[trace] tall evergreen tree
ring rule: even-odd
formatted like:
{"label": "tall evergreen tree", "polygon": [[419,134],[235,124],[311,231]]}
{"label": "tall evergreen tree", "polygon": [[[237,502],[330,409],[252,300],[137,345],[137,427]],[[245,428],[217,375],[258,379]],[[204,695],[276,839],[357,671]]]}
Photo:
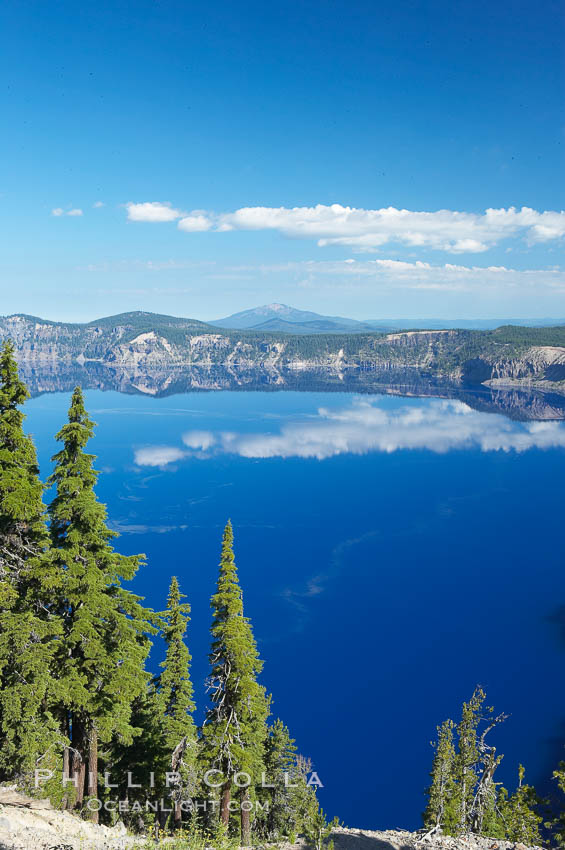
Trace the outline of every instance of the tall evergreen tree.
{"label": "tall evergreen tree", "polygon": [[438,829],[450,835],[457,835],[469,832],[490,837],[535,844],[539,839],[539,825],[542,820],[536,809],[540,802],[532,787],[523,784],[524,769],[520,766],[518,790],[510,797],[503,786],[494,780],[495,772],[503,757],[496,754],[496,748],[487,742],[487,737],[494,728],[508,718],[506,714],[494,715],[493,707],[485,707],[485,692],[478,686],[469,701],[463,704],[461,720],[457,726],[457,746],[454,745],[454,724],[450,719],[438,727],[438,738],[432,773],[432,782],[428,792],[428,805],[424,814],[424,825],[433,832]]}
{"label": "tall evergreen tree", "polygon": [[[165,800],[171,790],[167,788],[165,773],[170,770],[170,752],[166,749],[162,721],[162,713],[158,694],[154,682],[150,682],[146,692],[133,701],[130,723],[140,732],[127,742],[114,739],[106,750],[104,761],[113,785],[112,796],[120,800],[128,800],[128,810],[120,813],[120,817],[127,825],[136,830],[161,823],[163,819],[161,808],[171,808],[167,805],[161,807],[161,800]],[[164,818],[168,817],[165,811]]]}
{"label": "tall evergreen tree", "polygon": [[434,746],[435,752],[431,775],[431,784],[427,792],[428,802],[424,815],[424,826],[431,830],[442,830],[451,834],[457,829],[457,788],[454,777],[455,752],[454,739],[454,723],[450,719],[437,727],[438,737]]}
{"label": "tall evergreen tree", "polygon": [[7,777],[25,773],[58,741],[57,727],[48,709],[51,689],[50,660],[53,649],[53,638],[58,629],[57,619],[49,604],[55,585],[48,549],[49,541],[35,448],[32,439],[23,432],[24,415],[19,408],[30,395],[19,377],[12,344],[8,340],[3,346],[0,355],[0,732],[0,775]]}
{"label": "tall evergreen tree", "polygon": [[35,447],[31,438],[25,435],[23,429],[24,415],[20,408],[30,395],[25,384],[19,377],[12,342],[5,341],[0,354],[0,567],[2,579],[11,579],[14,587],[20,579],[28,584],[31,568],[29,558],[34,557],[31,565],[35,565],[35,556],[45,549],[47,538],[43,498],[43,486],[40,480]]}
{"label": "tall evergreen tree", "polygon": [[295,814],[294,797],[296,769],[296,754],[297,750],[295,742],[291,737],[288,729],[278,717],[269,728],[265,744],[264,766],[268,787],[262,792],[261,796],[266,798],[268,805],[265,823],[265,834],[271,839],[276,839],[296,831],[297,827]]}
{"label": "tall evergreen tree", "polygon": [[[212,705],[208,711],[202,733],[204,758],[215,768],[222,772],[224,779],[219,816],[226,827],[229,821],[229,808],[234,775],[241,771],[247,772],[255,783],[263,771],[264,745],[267,732],[266,721],[269,714],[269,702],[264,688],[256,681],[263,665],[259,657],[250,622],[244,615],[243,600],[234,557],[232,524],[228,521],[224,531],[217,589],[211,600],[213,610],[210,688]],[[249,845],[251,829],[248,788],[241,791],[241,839],[244,846]]]}
{"label": "tall evergreen tree", "polygon": [[508,840],[528,846],[540,846],[542,842],[540,828],[543,818],[538,811],[543,802],[538,796],[533,787],[524,783],[525,770],[523,766],[519,764],[518,773],[518,787],[512,796],[508,799],[505,793],[499,803],[501,815],[505,828],[505,836]]}
{"label": "tall evergreen tree", "polygon": [[[168,805],[163,806],[161,802],[172,796],[173,824],[176,828],[181,824],[183,811],[181,802],[193,796],[196,785],[197,730],[192,716],[195,708],[190,673],[191,655],[185,643],[185,638],[191,607],[184,602],[177,579],[173,576],[169,590],[167,609],[160,616],[162,633],[167,647],[165,660],[161,663],[162,671],[149,685],[146,693],[134,701],[132,722],[141,732],[128,744],[114,743],[110,749],[111,768],[118,781],[120,799],[128,799],[132,814],[127,818],[131,826],[137,826],[151,817],[152,809],[144,806],[147,801],[157,808],[157,824],[162,827],[167,818]],[[128,787],[127,775],[138,777],[139,789]],[[166,775],[179,773],[179,781],[168,787]],[[153,779],[149,788],[145,784],[152,773]]]}
{"label": "tall evergreen tree", "polygon": [[163,616],[163,636],[167,646],[166,656],[161,665],[163,669],[158,680],[158,692],[165,748],[169,762],[168,770],[172,769],[180,775],[180,782],[175,794],[174,815],[175,826],[181,825],[182,815],[180,798],[182,793],[191,794],[194,781],[194,768],[196,760],[197,735],[193,717],[195,707],[193,699],[193,689],[190,673],[191,656],[184,640],[190,613],[190,605],[183,602],[177,578],[173,576],[170,586],[167,609]]}
{"label": "tall evergreen tree", "polygon": [[312,767],[310,760],[298,754],[295,742],[291,737],[288,728],[277,718],[269,728],[265,746],[264,764],[266,781],[265,786],[258,789],[257,795],[261,802],[269,804],[259,813],[254,826],[255,832],[263,838],[276,841],[286,838],[293,844],[296,834],[316,835],[316,842],[319,838],[318,831],[321,823],[325,824],[325,819],[320,809],[315,786],[308,783]]}
{"label": "tall evergreen tree", "polygon": [[463,703],[461,719],[457,727],[458,741],[458,750],[454,766],[454,774],[458,787],[458,828],[461,833],[469,829],[477,779],[477,767],[479,754],[477,744],[477,730],[481,719],[480,714],[485,698],[485,692],[478,686],[469,701]]}
{"label": "tall evergreen tree", "polygon": [[136,731],[130,722],[132,702],[145,691],[148,678],[143,666],[150,647],[149,637],[151,613],[140,604],[140,598],[121,586],[122,579],[132,579],[143,560],[143,556],[124,556],[114,551],[111,542],[117,535],[106,526],[106,507],[98,502],[94,490],[98,474],[93,468],[94,456],[83,451],[93,434],[93,424],[86,413],[81,388],[76,388],[73,394],[67,423],[55,437],[64,446],[54,457],[55,467],[48,483],[56,485],[56,495],[49,508],[53,553],[62,581],[59,605],[63,626],[63,636],[56,654],[56,673],[59,681],[62,721],[72,742],[72,777],[77,789],[76,804],[81,806],[85,789],[86,766],[88,762],[87,795],[97,797],[98,741],[109,742],[114,734],[128,742]]}

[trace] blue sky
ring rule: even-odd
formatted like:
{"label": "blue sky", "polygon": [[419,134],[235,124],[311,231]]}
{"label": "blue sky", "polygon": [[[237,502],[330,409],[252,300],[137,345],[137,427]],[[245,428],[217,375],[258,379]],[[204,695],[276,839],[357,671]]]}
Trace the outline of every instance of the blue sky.
{"label": "blue sky", "polygon": [[564,110],[564,27],[561,3],[534,0],[360,2],[355,0],[196,3],[137,0],[87,3],[8,1],[2,7],[2,165],[0,191],[3,243],[0,258],[1,313],[24,312],[55,319],[85,320],[134,308],[207,319],[276,300],[321,312],[365,318],[420,317],[565,317]]}

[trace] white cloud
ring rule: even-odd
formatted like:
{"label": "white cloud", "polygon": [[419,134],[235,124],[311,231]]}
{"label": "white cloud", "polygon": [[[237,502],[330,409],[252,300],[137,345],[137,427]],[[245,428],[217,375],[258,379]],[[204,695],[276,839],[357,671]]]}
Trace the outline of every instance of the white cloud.
{"label": "white cloud", "polygon": [[82,209],[78,208],[73,208],[69,210],[65,210],[62,208],[55,208],[51,210],[51,215],[57,217],[66,216],[75,217],[79,217],[83,215]]}
{"label": "white cloud", "polygon": [[134,454],[134,463],[139,466],[162,467],[180,460],[184,458],[187,454],[181,449],[176,447],[162,446],[155,446],[151,447],[147,447],[136,450]]}
{"label": "white cloud", "polygon": [[454,242],[452,247],[449,250],[454,253],[479,253],[488,250],[488,245],[475,239],[466,238],[464,239],[460,239]]}
{"label": "white cloud", "polygon": [[[397,272],[420,270],[429,270],[433,268],[429,263],[420,261],[413,262],[401,261],[389,259],[379,259],[381,260],[369,261],[367,263],[372,263],[380,268],[386,269]],[[359,268],[359,264],[352,266],[358,261],[352,260],[347,260],[346,262],[349,267],[357,269]]]}
{"label": "white cloud", "polygon": [[220,217],[221,224],[240,230],[275,229],[288,236],[317,238],[319,245],[349,245],[361,250],[372,250],[388,243],[400,243],[412,247],[426,247],[457,253],[476,253],[484,251],[506,238],[525,233],[531,241],[545,241],[565,235],[565,212],[538,212],[530,208],[488,209],[482,214],[445,210],[433,212],[413,211],[391,207],[375,210],[358,209],[335,204],[328,206],[292,208],[270,208],[264,207],[244,208]]}
{"label": "white cloud", "polygon": [[[528,296],[544,295],[558,298],[565,293],[565,270],[560,268],[534,269],[517,269],[510,266],[478,265],[465,265],[458,263],[433,264],[419,260],[408,261],[389,258],[365,258],[338,260],[313,260],[268,264],[224,266],[214,261],[197,261],[177,259],[129,259],[78,266],[76,270],[94,273],[129,273],[133,271],[166,272],[193,271],[200,276],[200,286],[205,288],[213,281],[230,281],[251,282],[247,289],[256,298],[261,298],[267,286],[273,294],[278,290],[280,296],[285,288],[292,287],[295,295],[288,294],[289,298],[296,297],[297,291],[312,290],[319,297],[326,293],[334,295],[338,292],[367,295],[388,294],[402,290],[478,294],[486,298],[500,296],[512,299],[521,294]],[[174,295],[194,293],[194,288],[164,286],[119,290],[130,294]],[[551,312],[560,317],[562,313],[558,300]],[[512,316],[514,307],[509,303],[507,316]],[[533,315],[542,315],[535,309]]]}
{"label": "white cloud", "polygon": [[524,236],[529,243],[543,243],[565,236],[565,212],[550,211],[540,212],[530,208],[487,209],[483,214],[448,210],[428,212],[393,208],[369,209],[349,207],[338,204],[291,208],[246,207],[230,212],[218,214],[196,210],[187,214],[174,209],[168,204],[150,202],[137,204],[126,204],[129,218],[136,221],[173,221],[179,219],[178,229],[191,232],[213,229],[219,232],[233,231],[274,230],[292,238],[314,238],[321,247],[332,245],[349,246],[360,251],[374,251],[389,244],[428,248],[455,253],[481,253],[509,238]]}
{"label": "white cloud", "polygon": [[178,224],[178,228],[186,232],[200,232],[210,230],[214,224],[205,214],[200,213],[198,214],[192,214],[181,219]]}
{"label": "white cloud", "polygon": [[96,201],[93,205],[93,208],[101,208],[105,206],[104,202],[100,201]]}
{"label": "white cloud", "polygon": [[[117,260],[112,262],[90,263],[85,266],[76,266],[77,271],[100,272],[120,272],[143,271],[145,270],[154,272],[205,269],[213,268],[217,265],[215,261],[199,261],[166,259],[152,260],[128,259],[126,260]],[[160,290],[142,290],[159,292]]]}
{"label": "white cloud", "polygon": [[168,203],[153,202],[135,203],[130,202],[125,205],[127,211],[129,220],[140,222],[168,222],[176,220],[182,217],[184,213],[174,208]]}
{"label": "white cloud", "polygon": [[[323,286],[319,281],[324,281],[324,288],[369,291],[393,289],[424,290],[443,290],[447,292],[481,292],[486,295],[506,292],[509,296],[518,293],[538,293],[544,291],[548,294],[565,292],[565,271],[558,268],[521,270],[503,266],[472,266],[450,263],[435,265],[421,261],[410,262],[391,259],[372,259],[360,260],[348,259],[343,261],[306,261],[274,265],[264,265],[257,268],[264,275],[283,274],[287,277],[294,274],[302,288],[315,288]],[[251,270],[252,267],[239,267],[239,270]]]}

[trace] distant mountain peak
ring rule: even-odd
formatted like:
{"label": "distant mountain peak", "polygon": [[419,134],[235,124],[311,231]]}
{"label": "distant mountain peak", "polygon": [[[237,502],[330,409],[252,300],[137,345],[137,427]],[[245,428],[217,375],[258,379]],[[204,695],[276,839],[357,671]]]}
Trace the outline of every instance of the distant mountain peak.
{"label": "distant mountain peak", "polygon": [[325,316],[311,311],[303,310],[278,302],[274,302],[269,304],[245,310],[222,319],[212,320],[209,324],[230,329],[247,330],[263,330],[278,331],[288,333],[315,333],[369,331],[373,329],[364,323],[355,320],[338,317]]}
{"label": "distant mountain peak", "polygon": [[237,316],[244,315],[255,315],[259,317],[272,316],[290,316],[296,314],[300,314],[304,312],[284,304],[278,302],[274,302],[269,304],[250,309],[237,314]]}

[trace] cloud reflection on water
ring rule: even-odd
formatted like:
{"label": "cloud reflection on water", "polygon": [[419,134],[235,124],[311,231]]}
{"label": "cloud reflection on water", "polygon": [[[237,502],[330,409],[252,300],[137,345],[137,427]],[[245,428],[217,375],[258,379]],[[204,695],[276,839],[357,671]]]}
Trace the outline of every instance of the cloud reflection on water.
{"label": "cloud reflection on water", "polygon": [[233,454],[252,459],[300,457],[321,460],[343,454],[364,454],[375,451],[388,453],[409,449],[443,453],[459,449],[478,449],[482,451],[523,452],[533,448],[544,449],[565,447],[565,425],[559,422],[516,422],[498,415],[476,411],[461,401],[447,400],[429,400],[418,405],[406,404],[395,409],[380,405],[383,399],[356,399],[347,407],[335,410],[320,407],[315,417],[293,421],[282,426],[278,433],[237,432],[192,430],[185,433],[181,439],[185,448],[160,446],[146,446],[135,451],[135,463],[140,466],[164,466],[187,457],[207,458],[219,454]]}

